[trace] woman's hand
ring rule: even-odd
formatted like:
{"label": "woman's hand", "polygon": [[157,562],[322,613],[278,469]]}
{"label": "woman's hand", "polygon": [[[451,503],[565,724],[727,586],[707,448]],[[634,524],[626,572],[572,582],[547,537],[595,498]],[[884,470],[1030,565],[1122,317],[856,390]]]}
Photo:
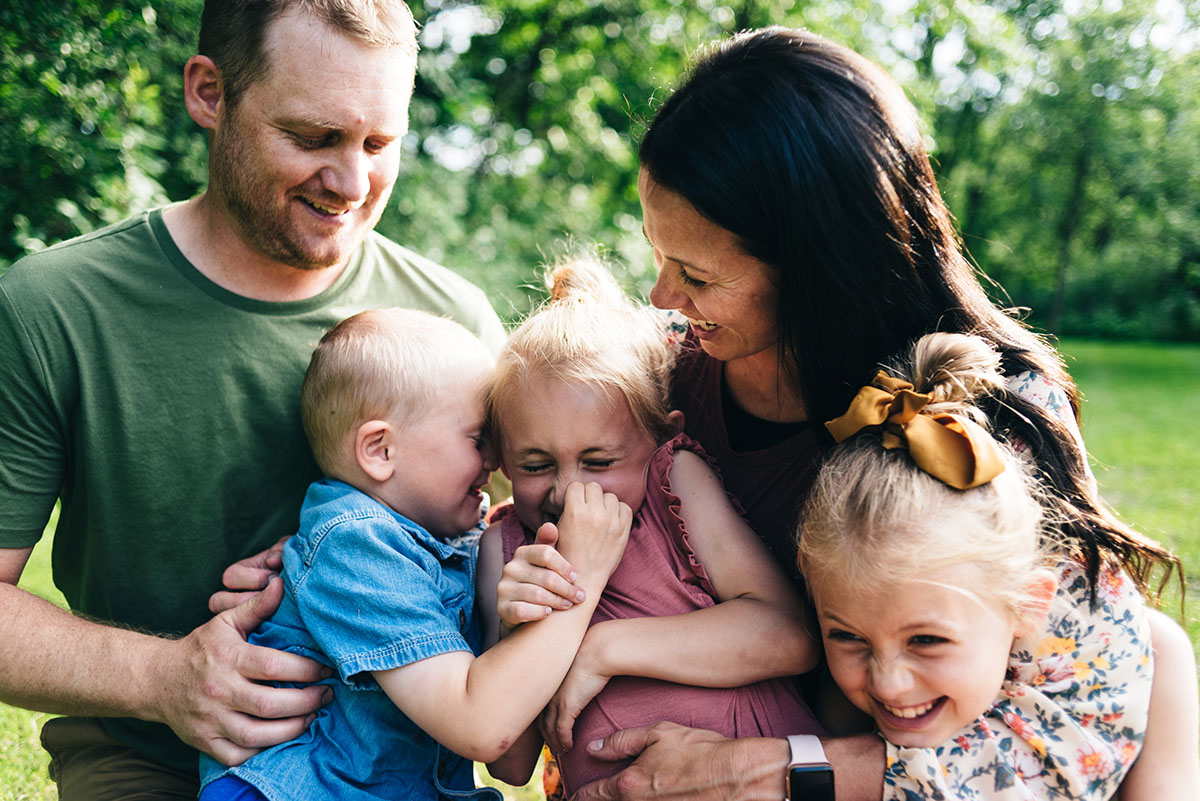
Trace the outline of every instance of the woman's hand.
{"label": "woman's hand", "polygon": [[554,754],[573,747],[573,726],[581,712],[604,688],[612,677],[602,670],[600,662],[597,658],[596,633],[599,626],[593,626],[589,631],[564,680],[537,722],[544,740]]}
{"label": "woman's hand", "polygon": [[223,573],[222,580],[225,590],[214,593],[209,600],[209,609],[214,615],[237,607],[260,591],[266,588],[272,578],[278,576],[282,566],[282,551],[290,535],[281,538],[269,548],[259,553],[238,561],[228,567]]}
{"label": "woman's hand", "polygon": [[538,529],[534,543],[517,548],[511,561],[505,565],[497,587],[497,612],[501,622],[511,628],[523,623],[542,619],[556,609],[569,609],[586,597],[583,589],[574,583],[578,578],[578,572],[555,548],[558,538],[558,528],[552,523],[545,523]]}

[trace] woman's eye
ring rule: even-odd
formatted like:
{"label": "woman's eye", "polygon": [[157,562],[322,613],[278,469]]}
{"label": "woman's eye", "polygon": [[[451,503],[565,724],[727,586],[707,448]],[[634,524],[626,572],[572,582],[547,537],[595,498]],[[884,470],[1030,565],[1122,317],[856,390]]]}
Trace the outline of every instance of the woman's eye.
{"label": "woman's eye", "polygon": [[683,283],[688,286],[697,288],[705,286],[706,282],[697,279],[693,277],[681,266],[680,269],[680,276]]}

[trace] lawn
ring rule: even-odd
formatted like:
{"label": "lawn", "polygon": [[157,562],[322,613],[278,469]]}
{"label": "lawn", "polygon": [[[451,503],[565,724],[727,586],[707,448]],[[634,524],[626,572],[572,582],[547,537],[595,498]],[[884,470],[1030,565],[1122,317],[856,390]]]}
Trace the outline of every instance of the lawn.
{"label": "lawn", "polygon": [[[1128,523],[1167,544],[1182,557],[1192,581],[1185,621],[1193,644],[1200,643],[1200,604],[1195,597],[1195,577],[1200,575],[1200,422],[1200,346],[1105,343],[1069,340],[1060,345],[1085,396],[1082,424],[1102,493]],[[47,716],[0,705],[0,801],[56,798],[45,772],[46,759],[38,744],[37,730]],[[20,585],[61,604],[61,597],[50,582],[48,538],[37,547]],[[1174,584],[1164,595],[1164,609],[1179,618],[1179,587]],[[509,798],[527,801],[542,797],[539,789],[509,790]]]}

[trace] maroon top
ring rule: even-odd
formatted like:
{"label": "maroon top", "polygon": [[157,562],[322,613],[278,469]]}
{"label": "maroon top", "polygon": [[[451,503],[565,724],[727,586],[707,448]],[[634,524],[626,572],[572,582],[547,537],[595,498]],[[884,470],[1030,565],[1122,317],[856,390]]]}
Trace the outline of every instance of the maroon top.
{"label": "maroon top", "polygon": [[718,468],[726,489],[740,504],[749,523],[764,541],[788,575],[797,579],[795,531],[801,510],[811,487],[822,452],[832,441],[822,425],[808,425],[779,443],[758,450],[736,451],[730,442],[726,418],[734,414],[747,414],[739,409],[725,409],[734,402],[723,394],[723,363],[707,355],[690,335],[680,351],[673,377],[672,406],[684,413],[684,432],[701,444]]}
{"label": "maroon top", "polygon": [[[568,793],[590,782],[615,774],[630,763],[592,759],[584,745],[622,729],[665,721],[712,730],[731,737],[771,736],[776,738],[799,733],[824,733],[789,679],[774,679],[736,688],[707,688],[682,685],[639,677],[615,676],[578,717],[573,732],[575,746],[568,752],[556,755]],[[605,620],[676,615],[710,607],[718,602],[705,570],[692,549],[678,512],[681,501],[671,492],[670,473],[676,449],[687,449],[704,456],[695,443],[682,434],[659,448],[649,462],[646,499],[635,514],[624,556],[611,577],[591,621],[592,625]],[[510,506],[498,511],[505,561],[510,561],[517,547],[534,542],[534,534],[523,527]]]}

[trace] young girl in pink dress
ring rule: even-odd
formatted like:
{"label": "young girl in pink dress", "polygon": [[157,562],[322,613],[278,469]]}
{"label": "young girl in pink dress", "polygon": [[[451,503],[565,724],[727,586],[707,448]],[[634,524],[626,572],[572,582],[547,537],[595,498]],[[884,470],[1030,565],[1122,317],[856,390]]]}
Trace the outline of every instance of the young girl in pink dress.
{"label": "young girl in pink dress", "polygon": [[[681,433],[679,415],[667,406],[673,354],[665,345],[660,316],[629,302],[603,265],[586,261],[560,267],[553,275],[552,301],[515,331],[500,356],[489,408],[503,471],[513,485],[513,504],[500,512],[482,539],[477,586],[486,642],[495,642],[509,626],[542,618],[566,604],[565,562],[552,548],[564,491],[571,482],[596,482],[630,506],[635,515],[625,555],[607,585],[571,670],[540,721],[501,761],[488,765],[493,777],[522,785],[532,773],[544,738],[558,761],[567,791],[618,771],[623,763],[591,759],[584,745],[622,728],[669,721],[737,736],[779,736],[822,732],[789,677],[815,666],[819,649],[805,625],[805,603],[730,500],[700,447]],[[537,589],[560,582],[560,594]]]}

